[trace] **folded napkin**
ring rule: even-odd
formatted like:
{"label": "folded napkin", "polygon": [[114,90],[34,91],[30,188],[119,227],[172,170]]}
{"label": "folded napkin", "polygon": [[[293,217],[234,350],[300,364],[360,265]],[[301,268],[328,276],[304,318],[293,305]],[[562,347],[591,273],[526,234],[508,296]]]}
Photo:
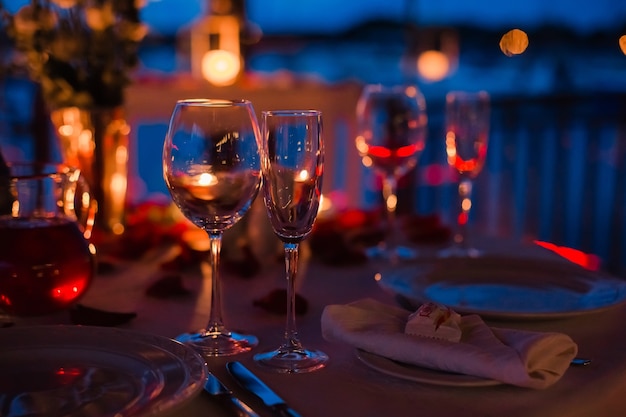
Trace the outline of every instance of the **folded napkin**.
{"label": "folded napkin", "polygon": [[461,318],[462,337],[459,343],[405,334],[404,329],[410,312],[398,307],[387,305],[371,299],[364,299],[345,305],[330,305],[325,308],[321,320],[323,337],[328,341],[347,343],[357,348],[397,361],[433,369],[476,376],[518,386],[539,389],[547,388],[561,378],[577,353],[577,346],[569,336],[559,333],[536,332],[501,328],[489,328],[478,315],[468,315]]}

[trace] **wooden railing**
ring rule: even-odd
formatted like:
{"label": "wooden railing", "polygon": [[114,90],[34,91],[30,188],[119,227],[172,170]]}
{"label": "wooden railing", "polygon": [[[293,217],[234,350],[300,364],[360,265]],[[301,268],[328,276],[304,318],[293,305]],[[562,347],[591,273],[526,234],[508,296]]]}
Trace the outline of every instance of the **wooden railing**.
{"label": "wooden railing", "polygon": [[[475,183],[470,226],[482,233],[528,240],[537,239],[599,255],[608,271],[626,277],[626,94],[602,94],[597,95],[562,95],[543,97],[494,97],[491,130],[487,164]],[[177,99],[192,97],[249,98],[257,111],[280,108],[317,108],[323,111],[327,147],[324,192],[340,192],[349,206],[372,208],[380,203],[379,183],[373,173],[363,167],[355,148],[355,106],[362,86],[356,83],[331,85],[315,82],[296,82],[285,85],[243,86],[217,89],[200,80],[177,78],[137,82],[128,90],[126,108],[129,122],[132,128],[131,172],[135,178],[131,186],[131,199],[140,200],[152,193],[165,193],[165,187],[161,175],[161,149],[169,115]],[[437,213],[449,224],[453,224],[457,209],[455,177],[447,168],[443,137],[443,97],[426,97],[429,116],[429,137],[417,169],[403,180],[399,200],[399,209],[406,212]],[[10,97],[4,95],[3,109],[11,109]],[[23,149],[32,151],[32,144],[24,143]]]}
{"label": "wooden railing", "polygon": [[[612,272],[626,277],[626,94],[578,95],[525,98],[494,98],[490,139],[487,164],[475,183],[473,208],[471,223],[475,228],[490,234],[503,235],[529,240],[536,239],[575,248],[600,256],[604,267]],[[422,157],[414,195],[413,210],[439,212],[451,223],[456,214],[455,183],[429,184],[426,172],[434,166],[445,164],[445,151],[443,145],[442,103],[430,101],[430,111],[435,114],[430,119],[429,151]]]}

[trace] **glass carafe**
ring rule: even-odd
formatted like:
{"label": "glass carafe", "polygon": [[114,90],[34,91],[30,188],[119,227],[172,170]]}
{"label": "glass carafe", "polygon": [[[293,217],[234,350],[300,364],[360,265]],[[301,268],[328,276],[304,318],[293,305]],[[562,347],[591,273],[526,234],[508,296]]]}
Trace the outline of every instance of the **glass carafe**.
{"label": "glass carafe", "polygon": [[0,310],[11,316],[29,316],[53,313],[70,307],[84,294],[92,280],[95,270],[95,249],[88,243],[96,209],[85,182],[81,178],[80,171],[62,165],[34,163],[8,164],[0,180]]}

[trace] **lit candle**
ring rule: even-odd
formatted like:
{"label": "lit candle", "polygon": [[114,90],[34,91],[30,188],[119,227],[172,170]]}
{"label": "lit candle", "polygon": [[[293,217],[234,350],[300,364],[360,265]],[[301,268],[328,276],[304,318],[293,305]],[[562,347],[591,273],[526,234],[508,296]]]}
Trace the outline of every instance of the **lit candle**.
{"label": "lit candle", "polygon": [[195,198],[208,201],[213,200],[219,196],[219,191],[216,190],[220,183],[218,175],[212,173],[204,172],[203,173],[185,178],[184,183],[184,188]]}

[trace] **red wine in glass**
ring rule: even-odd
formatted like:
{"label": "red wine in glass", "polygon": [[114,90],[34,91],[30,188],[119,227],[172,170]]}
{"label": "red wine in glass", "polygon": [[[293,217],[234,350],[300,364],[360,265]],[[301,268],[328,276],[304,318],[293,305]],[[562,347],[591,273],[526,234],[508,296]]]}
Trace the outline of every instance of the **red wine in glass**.
{"label": "red wine in glass", "polygon": [[356,111],[358,126],[358,134],[354,143],[365,167],[373,169],[383,179],[383,188],[382,192],[387,216],[387,238],[377,247],[368,249],[367,254],[374,258],[388,259],[394,265],[399,259],[413,259],[417,254],[412,248],[398,244],[399,233],[396,229],[395,215],[397,202],[397,181],[417,165],[419,157],[425,146],[427,119],[426,106],[423,96],[416,86],[410,85],[387,86],[379,85],[366,85],[358,101]]}

